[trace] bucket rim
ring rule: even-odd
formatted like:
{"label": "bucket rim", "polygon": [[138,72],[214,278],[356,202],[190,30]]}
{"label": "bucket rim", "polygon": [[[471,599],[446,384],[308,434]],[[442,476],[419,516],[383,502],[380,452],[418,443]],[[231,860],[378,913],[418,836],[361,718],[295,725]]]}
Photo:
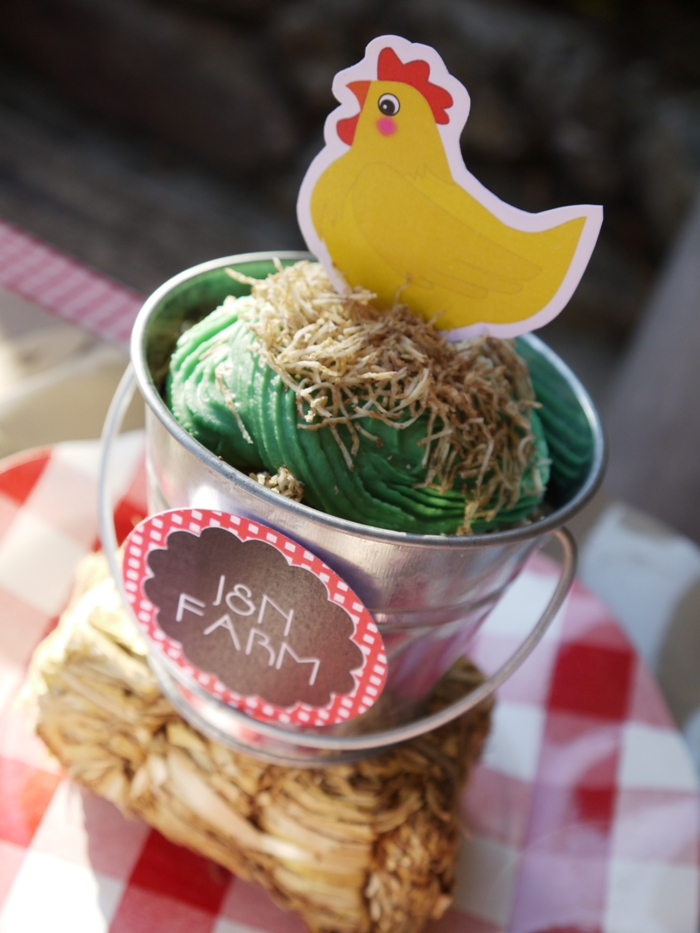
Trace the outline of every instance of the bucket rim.
{"label": "bucket rim", "polygon": [[147,360],[147,340],[150,323],[166,298],[185,283],[232,265],[273,260],[296,261],[317,258],[307,251],[280,250],[236,254],[207,261],[184,270],[167,280],[148,297],[139,311],[131,335],[131,356],[138,387],[148,407],[171,436],[191,454],[224,479],[286,513],[351,536],[380,543],[416,547],[471,549],[498,546],[538,538],[564,525],[589,502],[601,484],[607,458],[606,442],[601,419],[585,387],[562,359],[539,338],[529,332],[521,338],[553,366],[566,381],[586,417],[593,438],[593,453],[587,477],[575,495],[564,505],[532,524],[500,531],[466,535],[432,535],[403,532],[366,525],[322,512],[268,490],[212,453],[184,429],[170,412],[156,387]]}

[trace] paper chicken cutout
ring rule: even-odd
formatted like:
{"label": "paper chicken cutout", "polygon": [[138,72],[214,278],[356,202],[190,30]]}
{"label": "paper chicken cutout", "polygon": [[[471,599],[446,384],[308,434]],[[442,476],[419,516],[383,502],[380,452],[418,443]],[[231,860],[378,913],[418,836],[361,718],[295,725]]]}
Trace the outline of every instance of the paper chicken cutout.
{"label": "paper chicken cutout", "polygon": [[369,43],[363,61],[336,74],[332,91],[341,104],[325,121],[325,146],[309,167],[300,190],[297,209],[300,226],[310,250],[320,259],[338,289],[361,285],[375,293],[381,303],[390,306],[397,299],[428,319],[440,313],[435,326],[451,331],[449,339],[461,339],[487,332],[500,337],[511,337],[539,328],[554,318],[569,301],[588,263],[602,223],[602,207],[591,205],[568,206],[534,214],[510,206],[491,193],[466,169],[458,143],[471,106],[466,88],[449,73],[435,49],[394,36],[382,36]]}

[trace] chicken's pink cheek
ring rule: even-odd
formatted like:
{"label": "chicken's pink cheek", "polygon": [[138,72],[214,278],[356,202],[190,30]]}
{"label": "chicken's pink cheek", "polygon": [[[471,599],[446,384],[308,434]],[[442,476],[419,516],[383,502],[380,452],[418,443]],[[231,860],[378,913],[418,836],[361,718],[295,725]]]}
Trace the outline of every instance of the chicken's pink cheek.
{"label": "chicken's pink cheek", "polygon": [[381,134],[385,136],[391,136],[396,132],[397,126],[394,120],[389,117],[383,117],[376,121],[376,127]]}

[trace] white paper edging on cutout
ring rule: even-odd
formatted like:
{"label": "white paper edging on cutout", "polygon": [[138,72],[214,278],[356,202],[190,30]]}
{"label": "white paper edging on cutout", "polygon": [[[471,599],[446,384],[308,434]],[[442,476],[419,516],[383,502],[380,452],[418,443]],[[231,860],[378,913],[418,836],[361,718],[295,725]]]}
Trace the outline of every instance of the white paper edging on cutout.
{"label": "white paper edging on cutout", "polygon": [[338,291],[348,291],[348,285],[334,263],[324,242],[317,233],[311,217],[311,197],[316,183],[327,168],[351,148],[340,139],[337,130],[338,121],[357,116],[362,110],[356,97],[348,85],[354,81],[377,81],[378,57],[383,49],[391,47],[403,64],[419,59],[428,62],[430,69],[430,81],[443,87],[453,97],[453,105],[448,108],[449,123],[437,125],[454,181],[504,223],[522,232],[540,232],[574,219],[585,217],[584,226],[571,263],[557,291],[544,308],[524,320],[506,323],[481,322],[447,331],[448,340],[457,341],[487,333],[500,338],[511,338],[538,329],[553,320],[570,300],[586,268],[598,238],[603,218],[603,208],[599,205],[566,206],[537,213],[526,212],[503,201],[481,184],[468,170],[461,154],[460,137],[469,115],[470,97],[465,87],[449,73],[440,55],[432,47],[387,34],[374,39],[367,45],[364,58],[360,62],[336,73],[331,90],[341,105],[330,113],[324,124],[325,146],[312,161],[301,185],[297,203],[298,222],[308,247],[321,262]]}

